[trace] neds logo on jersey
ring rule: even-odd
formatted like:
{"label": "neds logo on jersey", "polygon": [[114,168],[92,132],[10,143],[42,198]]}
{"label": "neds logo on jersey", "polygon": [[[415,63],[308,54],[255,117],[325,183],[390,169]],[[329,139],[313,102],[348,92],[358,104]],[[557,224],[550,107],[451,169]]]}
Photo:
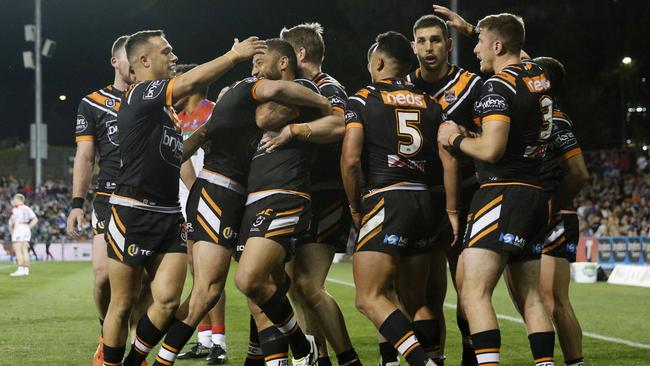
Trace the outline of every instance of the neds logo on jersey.
{"label": "neds logo on jersey", "polygon": [[160,154],[164,161],[173,166],[179,167],[182,161],[183,149],[183,144],[182,137],[175,128],[167,126],[163,126],[163,129],[160,144]]}
{"label": "neds logo on jersey", "polygon": [[420,94],[416,94],[408,91],[402,90],[391,92],[381,91],[381,95],[384,103],[389,105],[414,107],[423,109],[427,107],[424,95]]}

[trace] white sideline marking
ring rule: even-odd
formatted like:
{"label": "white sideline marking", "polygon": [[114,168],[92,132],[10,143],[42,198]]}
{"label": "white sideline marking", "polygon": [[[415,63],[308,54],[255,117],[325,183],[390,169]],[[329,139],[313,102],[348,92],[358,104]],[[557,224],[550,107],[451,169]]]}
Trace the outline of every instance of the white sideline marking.
{"label": "white sideline marking", "polygon": [[[628,340],[612,337],[605,336],[598,334],[590,332],[583,331],[583,336],[604,341],[612,343],[616,343],[626,345],[635,348],[646,349],[650,349],[650,345],[634,342]],[[506,315],[501,314],[497,314],[497,318],[500,319],[522,324],[524,323],[522,319],[517,317],[513,317]],[[351,287],[355,287],[353,283],[332,278],[328,278],[326,280],[334,283]],[[451,309],[457,309],[455,304],[444,303],[444,306]]]}

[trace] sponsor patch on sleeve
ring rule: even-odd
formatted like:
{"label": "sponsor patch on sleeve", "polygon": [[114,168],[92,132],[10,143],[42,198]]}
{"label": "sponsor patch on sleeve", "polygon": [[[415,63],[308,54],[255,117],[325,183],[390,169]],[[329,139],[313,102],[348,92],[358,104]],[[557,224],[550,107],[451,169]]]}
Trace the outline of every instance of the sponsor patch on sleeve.
{"label": "sponsor patch on sleeve", "polygon": [[81,133],[87,130],[88,126],[88,123],[84,115],[78,114],[77,117],[76,123],[76,127],[75,129],[76,133]]}

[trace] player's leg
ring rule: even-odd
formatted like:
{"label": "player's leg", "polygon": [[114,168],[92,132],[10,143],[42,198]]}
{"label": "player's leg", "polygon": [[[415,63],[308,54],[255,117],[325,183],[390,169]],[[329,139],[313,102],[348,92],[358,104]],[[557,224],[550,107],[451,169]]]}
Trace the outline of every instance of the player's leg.
{"label": "player's leg", "polygon": [[109,282],[107,264],[108,260],[107,251],[107,244],[104,238],[104,234],[102,233],[97,235],[94,235],[92,243],[92,263],[94,278],[93,296],[100,324],[104,321],[110,300],[111,290]]}
{"label": "player's leg", "polygon": [[214,364],[221,364],[227,362],[227,349],[225,327],[225,314],[226,294],[225,289],[223,289],[216,305],[210,309],[208,313],[204,319],[207,319],[210,323],[210,340],[212,344],[209,355],[206,359],[209,365]]}
{"label": "player's leg", "polygon": [[[247,298],[247,303],[251,315],[252,323],[256,330],[259,329],[258,333],[259,343],[264,363],[268,366],[284,366],[288,364],[289,345],[289,341],[277,327],[273,324],[259,307],[251,300]],[[247,358],[247,363],[252,363]]]}
{"label": "player's leg", "polygon": [[583,360],[582,343],[582,331],[569,299],[570,269],[570,263],[567,259],[542,254],[541,265],[540,290],[547,312],[552,315],[552,319],[556,329],[559,343],[567,365],[577,364]]}
{"label": "player's leg", "polygon": [[501,344],[501,338],[495,311],[492,305],[492,297],[493,291],[506,265],[507,256],[488,249],[470,247],[463,250],[462,261],[463,275],[461,291],[461,302],[469,323],[472,340],[479,364],[491,362],[495,364],[499,363],[499,351]]}
{"label": "player's leg", "polygon": [[150,283],[150,279],[146,274],[142,276],[142,281],[140,289],[140,293],[136,302],[133,307],[129,321],[130,333],[132,343],[135,338],[137,331],[137,326],[138,322],[146,312],[149,307],[153,301],[151,293]]}
{"label": "player's leg", "polygon": [[518,302],[517,306],[523,314],[523,316],[526,326],[531,349],[536,364],[541,365],[546,364],[546,362],[553,362],[554,336],[553,327],[545,308],[540,293],[539,283],[540,281],[540,259],[532,260],[512,262],[508,265],[510,288],[514,295],[514,299]]}
{"label": "player's leg", "polygon": [[435,247],[429,256],[430,260],[428,274],[429,272],[426,290],[427,302],[433,314],[434,321],[432,324],[437,330],[434,340],[434,344],[432,347],[436,348],[435,352],[440,355],[444,355],[444,346],[446,335],[446,325],[443,308],[447,290],[447,264],[446,247],[448,247],[448,243],[443,243]]}
{"label": "player's leg", "polygon": [[23,272],[24,270],[25,275],[29,275],[29,265],[30,261],[29,248],[29,241],[24,241],[21,246],[23,263]]}
{"label": "player's leg", "polygon": [[22,245],[22,241],[14,241],[12,242],[12,246],[16,259],[16,260],[18,267],[16,271],[10,274],[12,276],[23,276],[25,272],[24,271],[24,266],[23,268],[24,263]]}
{"label": "player's leg", "polygon": [[[463,261],[463,250],[458,250],[459,252],[453,261],[448,259],[450,266],[450,270],[457,295],[456,319],[457,325],[461,334],[462,342],[462,347],[461,366],[471,366],[478,365],[478,363],[472,341],[468,320],[461,301],[461,294],[463,283],[463,277],[462,275],[464,270]],[[462,242],[458,242],[455,246],[463,246]],[[451,249],[454,251],[455,247]]]}

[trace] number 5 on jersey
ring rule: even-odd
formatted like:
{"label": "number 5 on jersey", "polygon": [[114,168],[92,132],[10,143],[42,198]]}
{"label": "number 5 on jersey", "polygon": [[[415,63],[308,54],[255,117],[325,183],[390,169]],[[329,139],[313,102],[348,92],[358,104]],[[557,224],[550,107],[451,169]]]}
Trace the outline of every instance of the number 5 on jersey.
{"label": "number 5 on jersey", "polygon": [[399,154],[405,157],[410,157],[418,153],[422,147],[423,141],[422,134],[418,126],[420,125],[420,111],[414,110],[400,110],[396,110],[397,129],[397,133],[400,138],[405,138],[406,142],[404,139],[398,139],[398,150]]}

